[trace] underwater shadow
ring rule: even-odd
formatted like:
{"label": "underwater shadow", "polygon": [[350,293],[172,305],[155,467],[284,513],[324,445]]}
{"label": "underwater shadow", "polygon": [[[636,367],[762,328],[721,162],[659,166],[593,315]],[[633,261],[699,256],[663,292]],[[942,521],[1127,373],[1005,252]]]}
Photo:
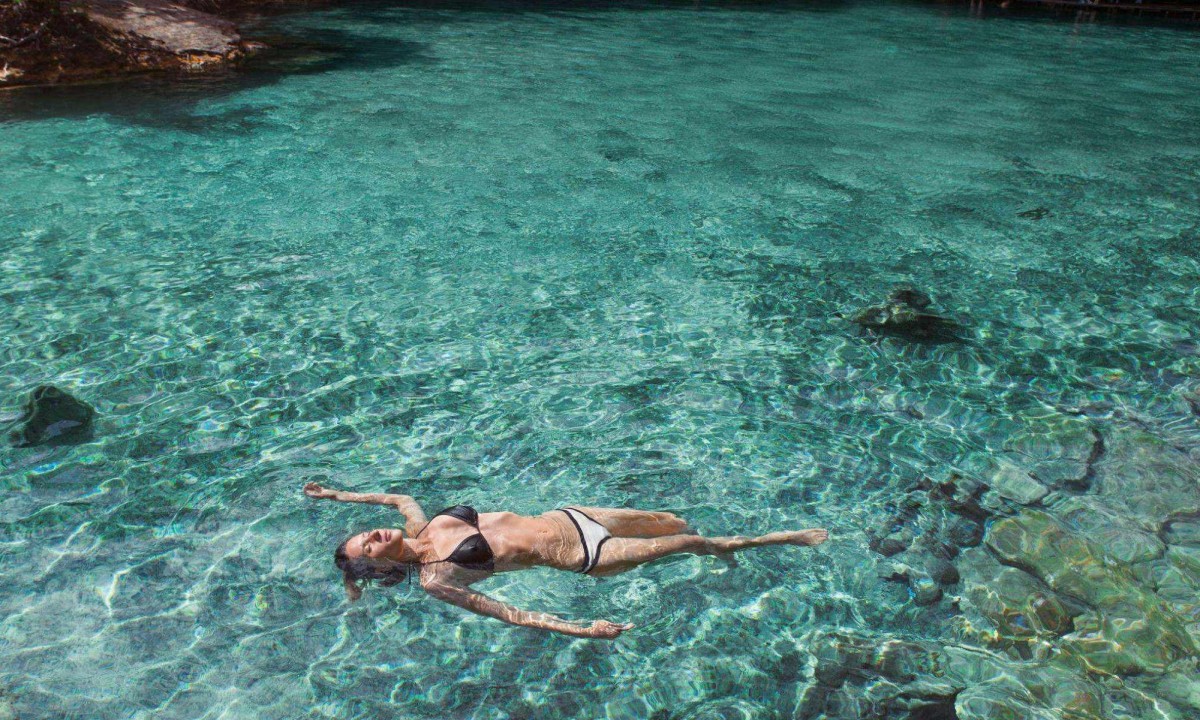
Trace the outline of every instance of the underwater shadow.
{"label": "underwater shadow", "polygon": [[149,73],[84,84],[23,87],[0,93],[0,124],[60,118],[78,118],[104,114],[130,124],[168,128],[195,134],[248,134],[271,123],[267,117],[271,108],[248,109],[243,108],[213,113],[196,112],[202,102],[276,84],[290,77],[345,71],[365,71],[434,62],[425,44],[331,28],[308,29],[293,35],[254,33],[252,29],[245,32],[245,38],[265,42],[268,48],[237,66],[203,74],[175,72]]}

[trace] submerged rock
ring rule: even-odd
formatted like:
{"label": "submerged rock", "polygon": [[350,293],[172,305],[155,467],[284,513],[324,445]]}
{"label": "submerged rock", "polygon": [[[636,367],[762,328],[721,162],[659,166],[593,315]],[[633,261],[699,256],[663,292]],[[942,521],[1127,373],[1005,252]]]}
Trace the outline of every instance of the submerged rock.
{"label": "submerged rock", "polygon": [[1028,505],[1037,503],[1049,493],[1049,489],[1036,480],[1028,473],[1012,463],[1006,462],[1000,462],[996,471],[991,480],[990,486],[1000,495],[1019,504]]}
{"label": "submerged rock", "polygon": [[1141,528],[1136,520],[1116,510],[1101,499],[1094,496],[1060,497],[1054,505],[1053,512],[1058,520],[1102,546],[1106,554],[1127,565],[1142,563],[1162,557],[1166,549],[1162,540],[1155,534]]}
{"label": "submerged rock", "polygon": [[980,500],[989,489],[988,484],[956,471],[950,473],[946,479],[940,482],[926,480],[921,484],[928,492],[929,497],[935,502],[943,505],[951,512],[961,517],[983,522],[991,516],[991,512],[981,504]]}
{"label": "submerged rock", "polygon": [[1050,209],[1043,206],[1040,206],[1017,213],[1017,216],[1022,218],[1034,220],[1040,220],[1050,215]]}
{"label": "submerged rock", "polygon": [[[882,570],[879,574],[882,579],[888,582],[894,582],[906,585],[915,604],[919,606],[926,606],[938,602],[943,597],[943,592],[939,582],[925,572],[902,563],[891,563]],[[954,570],[954,580],[957,581],[957,571]]]}
{"label": "submerged rock", "polygon": [[898,286],[891,291],[888,298],[888,303],[895,305],[903,305],[918,310],[923,310],[929,307],[932,303],[931,298],[925,293],[910,286]]}
{"label": "submerged rock", "polygon": [[1102,459],[1095,463],[1095,476],[1091,485],[1102,501],[1119,514],[1131,517],[1147,529],[1159,530],[1165,522],[1192,516],[1200,516],[1200,467],[1193,458],[1156,435],[1135,427],[1115,426],[1106,430],[1106,451]]}
{"label": "submerged rock", "polygon": [[[1173,607],[1185,613],[1191,611],[1200,601],[1197,596],[1200,591],[1200,549],[1185,547],[1170,547],[1162,561],[1154,565],[1152,580],[1158,596]],[[1200,628],[1193,626],[1192,633],[1200,638]]]}
{"label": "submerged rock", "polygon": [[[1200,472],[1190,445],[1156,435],[1150,428],[1115,417],[1101,418],[1047,413],[1022,419],[1023,426],[999,448],[959,458],[955,466],[934,471],[892,502],[895,509],[871,535],[880,580],[906,586],[914,606],[938,607],[940,595],[951,593],[936,613],[957,611],[938,647],[884,637],[822,636],[829,657],[816,658],[811,685],[803,691],[800,716],[987,719],[1132,720],[1153,716],[1169,720],[1191,720],[1200,708]],[[931,611],[909,606],[911,616]],[[893,643],[900,651],[884,657]]]}
{"label": "submerged rock", "polygon": [[1180,616],[1135,576],[1130,569],[1088,538],[1073,532],[1047,513],[1027,509],[1019,515],[997,521],[988,532],[987,544],[1004,563],[1028,572],[1059,594],[1095,610],[1074,618],[1074,632],[1062,638],[1062,646],[1087,668],[1103,674],[1160,673],[1179,659],[1196,654],[1197,649]]}
{"label": "submerged rock", "polygon": [[95,411],[90,405],[53,386],[39,386],[33,390],[23,407],[23,415],[16,430],[12,434],[13,440],[20,448],[42,444],[63,444],[85,442],[91,438]]}
{"label": "submerged rock", "polygon": [[1091,483],[1096,463],[1103,457],[1105,449],[1103,438],[1092,424],[1083,418],[1057,414],[1026,419],[1024,429],[1016,433],[1005,442],[1004,449],[1008,459],[1028,471],[1034,478],[1052,488],[1078,491],[1088,489]]}
{"label": "submerged rock", "polygon": [[890,557],[906,550],[911,542],[911,538],[899,533],[893,533],[881,538],[873,539],[870,543],[870,547],[877,552],[885,557]]}
{"label": "submerged rock", "polygon": [[1163,541],[1173,545],[1182,545],[1200,547],[1200,520],[1174,520],[1166,523],[1163,527],[1162,531]]}
{"label": "submerged rock", "polygon": [[1184,396],[1185,401],[1194,415],[1200,416],[1200,392],[1193,392]]}
{"label": "submerged rock", "polygon": [[1195,653],[1191,640],[1178,625],[1178,620],[1160,609],[1152,608],[1147,613],[1090,613],[1075,619],[1075,632],[1063,638],[1063,648],[1075,656],[1091,671],[1111,675],[1134,675],[1147,673],[1160,674],[1181,658]]}
{"label": "submerged rock", "polygon": [[974,608],[990,621],[1002,637],[1008,640],[1019,640],[1040,637],[1059,637],[1073,630],[1073,619],[1080,611],[1072,612],[1060,599],[1027,573],[1014,568],[999,567],[994,560],[984,559],[976,562],[967,581],[969,588],[967,594]]}
{"label": "submerged rock", "polygon": [[14,708],[11,697],[2,689],[0,689],[0,720],[18,720],[18,716]]}
{"label": "submerged rock", "polygon": [[[818,631],[801,638],[800,643],[814,654],[807,686],[801,693],[799,717],[906,718],[910,720],[995,720],[1000,717],[1015,720],[1099,720],[1106,717],[1103,688],[1078,673],[1077,668],[1048,662],[1022,662],[995,652],[953,643],[929,643],[889,638],[870,638],[841,632],[828,634]],[[1176,695],[1189,692],[1185,684],[1176,682]]]}
{"label": "submerged rock", "polygon": [[1012,679],[1002,678],[984,686],[968,688],[955,699],[955,717],[959,720],[1058,720],[1059,716],[1046,709],[1033,706],[1030,696]]}
{"label": "submerged rock", "polygon": [[947,673],[942,652],[937,645],[894,639],[870,638],[843,632],[827,633],[816,631],[801,639],[802,646],[810,649],[814,660],[810,671],[810,683],[801,694],[799,717],[902,717],[944,720],[952,717],[954,698],[965,685]]}
{"label": "submerged rock", "polygon": [[947,526],[946,539],[958,547],[967,548],[976,547],[983,541],[984,533],[984,526],[981,522],[968,518],[957,518]]}
{"label": "submerged rock", "polygon": [[1155,688],[1159,694],[1178,707],[1183,708],[1200,717],[1200,677],[1196,677],[1195,668],[1191,668],[1192,672],[1178,671],[1166,675],[1157,683]]}
{"label": "submerged rock", "polygon": [[931,578],[941,585],[946,586],[956,584],[960,581],[960,574],[954,564],[943,558],[932,558],[929,562],[926,569]]}
{"label": "submerged rock", "polygon": [[910,588],[912,592],[914,602],[919,606],[926,606],[937,602],[942,599],[943,592],[940,586],[931,578],[925,574],[914,574],[910,579]]}
{"label": "submerged rock", "polygon": [[1047,513],[1029,509],[1016,516],[999,520],[990,528],[986,543],[1003,563],[1025,570],[1044,582],[1055,590],[1094,606],[1102,606],[1125,599],[1125,591],[1136,587],[1133,577],[1107,560],[1102,550],[1088,539],[1071,532]]}
{"label": "submerged rock", "polygon": [[962,327],[958,322],[926,311],[931,304],[929,296],[913,287],[901,286],[892,290],[884,304],[863,308],[849,317],[851,321],[869,330],[927,342],[946,342],[961,340],[959,333]]}

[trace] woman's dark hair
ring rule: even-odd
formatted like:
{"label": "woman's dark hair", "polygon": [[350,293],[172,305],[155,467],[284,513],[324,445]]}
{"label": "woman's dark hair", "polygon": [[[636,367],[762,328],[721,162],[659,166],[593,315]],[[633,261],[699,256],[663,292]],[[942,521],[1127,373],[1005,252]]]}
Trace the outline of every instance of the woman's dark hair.
{"label": "woman's dark hair", "polygon": [[350,538],[346,539],[336,549],[334,555],[335,565],[342,571],[344,583],[349,587],[359,587],[358,583],[378,580],[383,587],[393,586],[407,579],[414,564],[397,562],[391,560],[362,557],[350,558],[345,551]]}

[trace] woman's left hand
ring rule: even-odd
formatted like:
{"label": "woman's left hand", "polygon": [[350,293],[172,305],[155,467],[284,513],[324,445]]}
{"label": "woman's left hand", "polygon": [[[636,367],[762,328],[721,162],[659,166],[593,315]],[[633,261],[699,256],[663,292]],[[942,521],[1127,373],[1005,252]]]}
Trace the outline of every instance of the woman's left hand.
{"label": "woman's left hand", "polygon": [[303,489],[305,494],[314,499],[334,499],[336,491],[329,490],[324,488],[315,482],[308,482]]}
{"label": "woman's left hand", "polygon": [[600,639],[615,639],[623,632],[632,628],[632,623],[621,624],[603,620],[597,620],[589,627],[586,630],[588,637]]}

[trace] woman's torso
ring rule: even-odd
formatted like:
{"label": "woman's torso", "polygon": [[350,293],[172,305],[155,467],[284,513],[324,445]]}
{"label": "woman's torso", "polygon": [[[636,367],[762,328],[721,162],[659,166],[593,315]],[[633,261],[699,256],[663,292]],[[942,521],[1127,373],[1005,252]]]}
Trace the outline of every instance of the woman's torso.
{"label": "woman's torso", "polygon": [[[577,569],[581,561],[582,551],[577,534],[565,514],[555,511],[537,516],[524,516],[508,512],[477,513],[475,527],[469,523],[470,514],[460,511],[455,514],[438,514],[418,533],[430,542],[435,563],[474,572],[503,572],[535,566],[547,566],[563,569]],[[479,562],[487,556],[481,550],[483,546],[490,549],[490,563]],[[476,535],[481,535],[484,543],[480,543]]]}

